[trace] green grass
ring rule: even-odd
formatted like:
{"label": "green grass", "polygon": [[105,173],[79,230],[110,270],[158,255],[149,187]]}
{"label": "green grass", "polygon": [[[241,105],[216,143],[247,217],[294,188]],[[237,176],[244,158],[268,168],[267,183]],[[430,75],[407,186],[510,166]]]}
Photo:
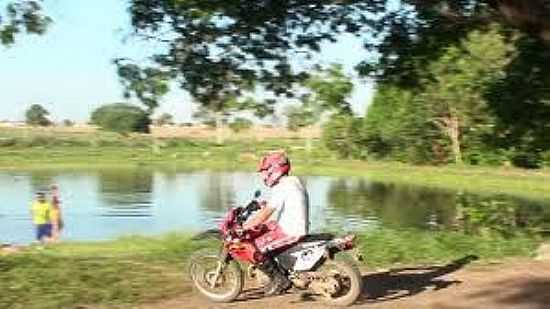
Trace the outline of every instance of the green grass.
{"label": "green grass", "polygon": [[536,237],[521,235],[506,239],[497,235],[473,236],[458,232],[447,231],[435,232],[426,232],[414,230],[397,230],[383,229],[361,234],[358,241],[360,250],[365,258],[364,262],[369,266],[383,267],[399,265],[427,265],[435,263],[443,263],[470,255],[477,256],[481,262],[498,261],[508,257],[532,256],[538,245],[539,241]]}
{"label": "green grass", "polygon": [[[41,250],[31,248],[22,253],[6,256],[0,256],[0,308],[73,308],[79,305],[97,305],[111,308],[116,306],[125,307],[147,302],[153,302],[190,292],[191,286],[185,275],[185,267],[188,256],[199,248],[212,247],[214,243],[192,242],[187,235],[173,234],[155,238],[127,237],[112,241],[84,243],[69,243],[51,246]],[[409,266],[430,265],[434,263],[444,263],[469,255],[477,255],[482,263],[510,257],[532,256],[538,240],[527,237],[510,238],[469,236],[456,232],[435,232],[380,230],[361,234],[358,241],[360,250],[367,268],[373,267],[405,265]]]}
{"label": "green grass", "polygon": [[393,162],[328,161],[324,164],[298,166],[297,172],[302,174],[315,175],[360,176],[365,176],[372,180],[388,182],[393,182],[432,187],[448,190],[466,191],[481,194],[505,194],[543,201],[550,201],[550,174],[548,170],[532,171],[525,170],[483,167],[460,167],[450,166],[446,167],[416,166]]}
{"label": "green grass", "polygon": [[83,243],[71,243],[56,245],[40,250],[34,248],[28,249],[24,253],[0,257],[0,308],[71,308],[80,304],[120,305],[153,301],[191,291],[185,280],[184,272],[186,257],[200,246],[191,242],[188,237],[179,235],[170,235],[159,238],[128,237],[109,242]]}

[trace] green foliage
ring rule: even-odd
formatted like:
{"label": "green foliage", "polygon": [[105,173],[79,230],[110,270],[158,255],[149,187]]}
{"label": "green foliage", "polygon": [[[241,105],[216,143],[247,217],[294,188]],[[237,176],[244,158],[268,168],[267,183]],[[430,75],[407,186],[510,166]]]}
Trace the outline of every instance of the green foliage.
{"label": "green foliage", "polygon": [[379,57],[368,57],[360,67],[362,73],[377,75],[384,81],[399,79],[413,86],[417,78],[416,65],[422,66],[438,56],[445,47],[455,44],[471,30],[495,21],[501,22],[512,19],[514,26],[525,26],[535,34],[543,33],[547,8],[542,0],[517,3],[510,1],[426,1],[406,0],[391,4],[384,0],[362,1],[326,1],[315,3],[308,1],[249,1],[245,0],[217,1],[131,0],[129,8],[132,24],[137,34],[149,38],[153,37],[169,46],[165,51],[156,51],[152,58],[155,66],[174,73],[173,79],[182,81],[181,85],[199,102],[206,104],[218,95],[236,88],[242,89],[259,82],[266,90],[278,95],[291,95],[296,93],[295,84],[307,78],[307,72],[294,71],[290,64],[297,53],[310,57],[321,50],[321,44],[326,41],[336,41],[344,33],[359,35],[367,33],[374,39],[364,39],[367,51],[376,51]]}
{"label": "green foliage", "polygon": [[350,105],[346,100],[350,95],[353,90],[353,84],[348,76],[343,73],[341,65],[333,65],[327,69],[321,70],[303,82],[303,86],[310,92],[301,97],[301,104],[289,106],[285,113],[287,117],[287,127],[291,130],[296,131],[300,128],[311,126],[320,122],[324,116],[333,114],[340,115],[349,115],[352,113]]}
{"label": "green foliage", "polygon": [[489,101],[490,107],[497,117],[495,129],[496,133],[490,142],[495,147],[507,149],[512,153],[511,160],[519,167],[535,167],[541,165],[542,157],[541,153],[550,149],[550,125],[548,121],[550,117],[550,65],[550,55],[546,46],[542,46],[538,40],[525,36],[520,36],[516,41],[516,55],[506,69],[506,78],[496,81],[487,96]]}
{"label": "green foliage", "polygon": [[361,146],[364,142],[363,137],[363,123],[362,119],[357,119],[349,115],[337,115],[332,117],[329,121],[324,124],[322,134],[322,141],[327,148],[337,154],[339,158],[365,158],[367,154],[365,148],[361,148]]}
{"label": "green foliage", "polygon": [[245,111],[252,111],[256,117],[263,118],[273,113],[273,102],[268,100],[264,101],[259,101],[249,97],[240,98],[235,96],[231,96],[213,104],[200,106],[198,110],[194,113],[194,117],[201,120],[205,123],[213,123],[214,127],[217,117],[223,123],[227,123],[229,118],[234,114]]}
{"label": "green foliage", "polygon": [[483,236],[473,236],[458,232],[425,232],[414,230],[399,230],[381,229],[370,232],[362,233],[359,239],[359,248],[368,266],[384,266],[400,264],[422,264],[438,262],[446,262],[469,255],[476,256],[483,260],[492,260],[512,256],[528,256],[532,255],[537,246],[537,239],[525,236],[519,236],[508,239],[497,235]]}
{"label": "green foliage", "polygon": [[243,131],[249,130],[252,126],[253,124],[251,120],[244,118],[237,117],[229,123],[229,127],[233,132],[237,133]]}
{"label": "green foliage", "polygon": [[29,34],[43,35],[52,21],[49,17],[44,15],[41,6],[41,0],[30,1],[28,0],[12,0],[4,7],[0,7],[3,11],[5,7],[5,12],[0,12],[0,45],[10,46],[15,43],[16,37],[24,31]]}
{"label": "green foliage", "polygon": [[[346,83],[336,84],[321,80],[312,82],[310,74],[290,64],[297,53],[308,59],[321,50],[321,42],[328,41],[336,42],[343,33],[373,36],[364,40],[369,55],[375,52],[377,56],[366,58],[358,67],[359,74],[376,77],[378,84],[410,92],[413,98],[403,118],[397,117],[398,128],[377,130],[371,123],[376,121],[367,118],[370,135],[366,146],[372,156],[418,163],[478,162],[511,162],[525,166],[541,165],[529,163],[521,153],[538,155],[548,149],[548,80],[548,24],[545,18],[548,8],[543,1],[421,1],[405,0],[393,5],[384,0],[368,1],[324,1],[314,5],[309,1],[213,1],[131,0],[130,5],[132,25],[138,35],[158,39],[170,47],[151,56],[152,68],[160,72],[169,72],[169,78],[176,81],[210,112],[224,113],[219,106],[230,97],[241,97],[244,91],[251,92],[259,86],[270,94],[296,97],[302,89],[298,86],[310,86],[319,96],[314,99],[302,98],[302,110],[294,109],[289,113],[290,127],[294,129],[319,121],[319,103],[330,104],[342,101],[338,92],[345,91]],[[501,153],[517,152],[518,159],[491,156],[490,152]]]}
{"label": "green foliage", "polygon": [[524,206],[526,204],[515,203],[511,201],[507,201],[469,196],[460,194],[457,199],[457,210],[462,228],[467,234],[486,237],[495,236],[507,238],[511,238],[519,236],[531,236],[536,238],[544,228],[546,217],[546,211],[541,208]]}
{"label": "green foliage", "polygon": [[98,108],[91,114],[91,122],[105,130],[121,133],[139,132],[148,133],[150,121],[148,113],[139,108],[139,107],[123,103],[115,103],[113,104],[105,105]]}
{"label": "green foliage", "polygon": [[50,114],[49,113],[42,105],[36,104],[32,104],[29,108],[25,113],[26,123],[33,126],[47,126],[51,124],[51,121],[46,117]]}
{"label": "green foliage", "polygon": [[[417,72],[416,88],[407,87],[397,82],[381,83],[365,119],[365,141],[358,147],[366,147],[370,156],[416,163],[446,163],[463,158],[466,163],[474,165],[499,165],[511,163],[518,167],[541,168],[545,160],[539,154],[550,146],[547,134],[540,134],[546,127],[548,110],[543,102],[546,95],[544,82],[534,82],[523,86],[537,95],[529,97],[522,89],[517,91],[518,77],[527,73],[516,75],[517,65],[512,60],[517,51],[528,50],[532,52],[533,46],[523,47],[515,34],[509,36],[499,27],[493,25],[485,29],[471,31],[455,44],[441,49],[438,57],[420,67],[414,67]],[[540,68],[532,71],[537,75],[546,56],[535,51],[535,61]],[[524,107],[513,108],[518,100],[529,100],[535,103]],[[521,68],[531,67],[524,62]],[[545,80],[541,74],[540,80]]]}
{"label": "green foliage", "polygon": [[164,113],[161,115],[154,121],[155,125],[159,126],[168,125],[172,125],[174,124],[174,120],[172,115],[168,113]]}
{"label": "green foliage", "polygon": [[511,161],[514,165],[514,166],[531,169],[538,169],[543,167],[544,163],[543,159],[539,152],[519,152],[512,155]]}
{"label": "green foliage", "polygon": [[[367,112],[364,127],[364,141],[361,147],[365,147],[370,157],[378,159],[390,158],[390,159],[415,163],[424,163],[428,162],[441,163],[446,161],[447,151],[441,141],[441,135],[429,121],[429,111],[423,103],[411,91],[390,86],[381,85],[378,89],[375,97]],[[434,144],[426,141],[435,141]]]}
{"label": "green foliage", "polygon": [[350,78],[343,73],[341,65],[334,64],[327,69],[321,71],[310,77],[303,83],[305,87],[311,91],[311,95],[306,99],[305,105],[309,104],[316,105],[319,111],[315,114],[325,111],[332,111],[344,114],[351,114],[351,110],[350,103],[346,101],[353,90],[353,84]]}
{"label": "green foliage", "polygon": [[303,107],[303,106],[291,105],[286,108],[285,114],[287,118],[287,128],[292,131],[297,131],[301,128],[307,127],[315,124],[316,118],[312,110]]}
{"label": "green foliage", "polygon": [[125,89],[124,97],[129,98],[134,96],[143,104],[147,107],[147,111],[149,114],[153,114],[154,109],[158,107],[160,99],[169,92],[169,74],[161,70],[154,68],[142,68],[135,64],[129,63],[123,59],[116,59],[115,63],[118,69],[118,75]]}

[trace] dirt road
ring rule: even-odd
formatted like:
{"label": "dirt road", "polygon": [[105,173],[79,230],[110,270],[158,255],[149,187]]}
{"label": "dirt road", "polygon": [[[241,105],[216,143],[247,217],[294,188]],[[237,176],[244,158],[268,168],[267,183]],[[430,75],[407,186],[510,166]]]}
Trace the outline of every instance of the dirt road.
{"label": "dirt road", "polygon": [[[364,291],[362,297],[352,308],[393,309],[426,308],[449,309],[464,309],[468,308],[499,309],[550,309],[550,261],[517,261],[504,264],[484,265],[467,264],[472,261],[466,258],[445,265],[422,268],[411,268],[393,269],[383,272],[364,273]],[[218,304],[212,303],[195,294],[184,295],[179,298],[139,307],[145,309],[219,308],[275,308],[279,309],[296,308],[329,308],[312,296],[295,291],[283,296],[263,298],[257,289],[248,289],[237,301],[229,304]]]}

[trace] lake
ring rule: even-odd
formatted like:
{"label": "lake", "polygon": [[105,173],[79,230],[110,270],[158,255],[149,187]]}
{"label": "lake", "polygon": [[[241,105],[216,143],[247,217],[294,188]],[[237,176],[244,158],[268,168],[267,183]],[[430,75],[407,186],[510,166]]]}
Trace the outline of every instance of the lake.
{"label": "lake", "polygon": [[[256,189],[261,189],[265,198],[269,198],[269,190],[263,186],[257,174],[234,172],[229,173],[197,172],[144,168],[127,169],[0,171],[0,242],[27,243],[33,240],[33,230],[30,214],[30,204],[37,190],[46,190],[52,183],[59,186],[66,228],[63,235],[64,240],[103,240],[131,234],[154,235],[177,231],[192,232],[215,226],[228,208],[244,204],[249,201]],[[345,230],[352,231],[381,228],[413,228],[427,230],[454,229],[464,226],[464,217],[481,224],[519,228],[546,227],[550,217],[550,203],[524,200],[506,196],[481,196],[459,192],[388,183],[372,182],[365,178],[307,176],[302,178],[310,194],[310,218],[313,230]],[[490,213],[483,210],[498,209]]]}

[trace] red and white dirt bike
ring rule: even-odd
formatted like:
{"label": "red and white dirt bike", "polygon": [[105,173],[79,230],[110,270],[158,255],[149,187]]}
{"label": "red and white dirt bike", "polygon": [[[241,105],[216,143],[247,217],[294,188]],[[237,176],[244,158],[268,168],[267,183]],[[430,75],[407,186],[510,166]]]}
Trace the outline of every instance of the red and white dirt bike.
{"label": "red and white dirt bike", "polygon": [[[260,194],[258,190],[254,199],[245,207],[239,207],[229,210],[221,224],[220,230],[209,230],[196,236],[195,239],[202,239],[214,236],[222,241],[220,252],[208,250],[195,253],[190,257],[189,273],[195,287],[202,295],[215,302],[230,302],[237,298],[243,289],[244,279],[240,264],[248,264],[248,276],[257,279],[261,284],[265,284],[269,279],[255,267],[261,254],[255,245],[254,240],[266,231],[262,227],[249,230],[243,230],[242,225],[253,213],[261,208],[260,204],[257,200]],[[361,294],[362,286],[361,274],[354,262],[350,259],[336,259],[336,255],[344,251],[353,249],[354,235],[349,235],[342,238],[336,238],[329,234],[318,234],[307,236],[286,248],[274,257],[285,272],[295,288],[307,290],[321,296],[324,301],[332,305],[345,306],[353,304]]]}

